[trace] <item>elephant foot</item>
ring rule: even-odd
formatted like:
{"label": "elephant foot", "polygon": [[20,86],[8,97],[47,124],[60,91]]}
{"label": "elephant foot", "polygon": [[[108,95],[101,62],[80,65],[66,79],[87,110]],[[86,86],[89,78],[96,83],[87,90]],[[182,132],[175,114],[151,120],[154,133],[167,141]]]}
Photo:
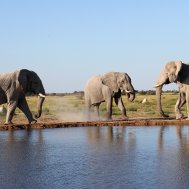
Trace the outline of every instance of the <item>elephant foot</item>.
{"label": "elephant foot", "polygon": [[106,121],[112,121],[112,114],[108,113],[106,115]]}
{"label": "elephant foot", "polygon": [[183,119],[188,120],[189,120],[189,116],[187,117],[188,116],[184,116]]}
{"label": "elephant foot", "polygon": [[120,120],[123,121],[127,121],[129,118],[126,116],[122,116]]}
{"label": "elephant foot", "polygon": [[161,117],[166,118],[170,117],[169,116],[169,115],[163,113],[162,112]]}
{"label": "elephant foot", "polygon": [[8,122],[3,123],[6,125],[13,125],[13,122],[12,121],[8,121]]}
{"label": "elephant foot", "polygon": [[124,121],[128,121],[130,119],[128,118],[122,118],[119,120]]}
{"label": "elephant foot", "polygon": [[176,117],[177,120],[182,119],[184,119],[184,115],[182,114],[177,114]]}
{"label": "elephant foot", "polygon": [[112,119],[113,118],[110,117],[106,118],[106,121],[112,121]]}
{"label": "elephant foot", "polygon": [[37,123],[37,120],[31,120],[33,121],[29,121],[30,126],[31,125]]}

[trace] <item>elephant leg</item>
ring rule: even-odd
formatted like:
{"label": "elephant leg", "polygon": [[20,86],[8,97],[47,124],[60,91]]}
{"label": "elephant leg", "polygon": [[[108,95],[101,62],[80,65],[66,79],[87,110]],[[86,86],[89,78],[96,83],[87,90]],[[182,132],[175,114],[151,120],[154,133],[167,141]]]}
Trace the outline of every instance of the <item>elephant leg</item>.
{"label": "elephant leg", "polygon": [[187,92],[186,95],[186,99],[187,113],[187,121],[189,118],[189,93],[188,95],[189,92]]}
{"label": "elephant leg", "polygon": [[12,124],[12,120],[15,110],[17,106],[17,101],[10,101],[9,103],[8,101],[7,112],[6,116],[6,120],[5,124]]}
{"label": "elephant leg", "polygon": [[128,119],[127,115],[126,114],[126,109],[125,108],[121,97],[118,98],[114,97],[115,102],[122,114],[123,119]]}
{"label": "elephant leg", "polygon": [[107,112],[106,119],[108,120],[112,120],[112,97],[110,97],[106,100],[107,106]]}
{"label": "elephant leg", "polygon": [[96,116],[95,119],[100,120],[99,111],[99,105],[101,104],[97,104],[94,106],[94,110],[96,115],[94,116]]}
{"label": "elephant leg", "polygon": [[90,108],[86,108],[85,113],[86,116],[85,117],[86,120],[89,121],[91,120],[91,109]]}
{"label": "elephant leg", "polygon": [[29,124],[33,124],[37,122],[33,117],[28,105],[27,101],[26,101],[25,97],[21,99],[20,99],[18,103],[18,108],[24,113],[27,118],[29,122]]}
{"label": "elephant leg", "polygon": [[180,93],[179,96],[179,97],[176,103],[175,107],[176,119],[181,119],[185,116],[181,113],[181,108],[186,102],[186,98],[184,93]]}
{"label": "elephant leg", "polygon": [[90,100],[89,99],[85,99],[85,119],[88,121],[92,120],[91,119],[91,109]]}

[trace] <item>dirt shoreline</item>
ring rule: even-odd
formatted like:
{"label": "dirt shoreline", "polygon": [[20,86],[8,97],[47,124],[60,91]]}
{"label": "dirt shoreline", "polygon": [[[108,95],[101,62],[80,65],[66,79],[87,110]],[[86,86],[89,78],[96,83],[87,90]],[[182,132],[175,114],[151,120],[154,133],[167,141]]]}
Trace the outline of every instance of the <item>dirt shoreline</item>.
{"label": "dirt shoreline", "polygon": [[162,118],[152,118],[150,119],[139,118],[135,119],[131,119],[126,121],[119,120],[107,121],[93,121],[69,122],[54,122],[56,121],[51,122],[41,123],[37,123],[32,125],[26,124],[21,124],[5,125],[1,124],[0,127],[0,131],[7,130],[12,130],[31,129],[38,129],[53,128],[57,128],[76,127],[97,126],[162,126],[181,125],[189,125],[189,120],[184,119],[182,120],[177,120],[173,118],[166,118],[168,119]]}

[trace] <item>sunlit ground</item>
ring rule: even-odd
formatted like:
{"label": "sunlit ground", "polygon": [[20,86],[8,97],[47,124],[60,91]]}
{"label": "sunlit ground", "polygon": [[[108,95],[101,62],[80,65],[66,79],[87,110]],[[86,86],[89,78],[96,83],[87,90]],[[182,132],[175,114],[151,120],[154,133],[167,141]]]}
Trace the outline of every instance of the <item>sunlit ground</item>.
{"label": "sunlit ground", "polygon": [[[42,117],[38,120],[39,122],[56,121],[80,121],[84,120],[85,114],[84,110],[85,108],[84,99],[83,95],[79,94],[78,95],[56,96],[47,96],[43,106],[43,112]],[[136,99],[132,102],[128,102],[127,96],[123,96],[123,101],[126,108],[128,117],[131,118],[141,117],[142,118],[149,118],[158,117],[159,115],[157,111],[156,99],[156,95],[148,95],[136,94]],[[163,109],[167,115],[168,114],[173,117],[175,116],[174,109],[175,104],[179,94],[171,93],[166,93],[162,95],[162,101]],[[37,110],[37,99],[36,95],[31,97],[27,97],[28,104],[33,114],[35,114]],[[13,119],[13,122],[18,123],[22,122],[27,123],[27,121],[23,113],[17,108],[16,110],[16,114]],[[120,112],[118,108],[114,102],[113,107],[113,119],[119,119],[119,116],[121,116]],[[106,111],[106,104],[102,103],[100,107],[100,115],[102,119],[105,117]],[[0,122],[3,123],[5,119],[5,115],[0,115]],[[181,109],[186,116],[186,105]],[[148,103],[143,104],[142,102],[146,98]]]}

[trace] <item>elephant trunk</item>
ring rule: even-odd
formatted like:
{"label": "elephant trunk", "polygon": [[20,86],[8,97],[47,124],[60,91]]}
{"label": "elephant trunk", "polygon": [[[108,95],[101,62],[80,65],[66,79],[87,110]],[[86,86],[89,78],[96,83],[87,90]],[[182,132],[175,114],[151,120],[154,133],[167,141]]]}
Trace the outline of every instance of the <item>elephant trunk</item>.
{"label": "elephant trunk", "polygon": [[162,90],[163,85],[159,85],[161,86],[156,87],[156,93],[157,107],[159,112],[161,116],[166,117],[170,117],[163,112],[161,100]]}
{"label": "elephant trunk", "polygon": [[135,92],[131,93],[129,93],[129,98],[128,96],[129,101],[131,101],[132,102],[135,98]]}
{"label": "elephant trunk", "polygon": [[42,106],[45,99],[45,95],[44,95],[40,93],[39,93],[37,107],[38,111],[36,115],[35,114],[35,118],[39,118],[41,116],[42,112]]}
{"label": "elephant trunk", "polygon": [[126,92],[128,96],[129,101],[131,101],[132,102],[135,98],[135,91],[132,85],[126,90]]}

